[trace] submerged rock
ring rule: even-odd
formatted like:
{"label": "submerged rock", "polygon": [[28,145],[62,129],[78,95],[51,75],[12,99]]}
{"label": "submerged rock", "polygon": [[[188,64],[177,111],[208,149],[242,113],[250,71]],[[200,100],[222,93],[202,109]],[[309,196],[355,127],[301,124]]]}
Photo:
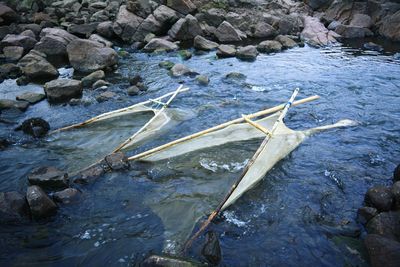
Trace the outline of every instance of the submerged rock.
{"label": "submerged rock", "polygon": [[91,86],[97,81],[105,78],[105,74],[103,70],[100,70],[93,72],[90,74],[81,79],[82,85],[84,87],[89,87]]}
{"label": "submerged rock", "polygon": [[26,101],[30,103],[30,104],[34,104],[39,102],[46,98],[45,94],[39,93],[30,92],[26,92],[16,97],[16,100],[22,101]]}
{"label": "submerged rock", "polygon": [[35,169],[28,175],[28,180],[31,185],[38,185],[42,187],[47,189],[62,188],[67,188],[68,186],[68,174],[54,167],[39,167]]}
{"label": "submerged rock", "polygon": [[209,84],[209,78],[207,76],[203,75],[199,75],[196,77],[196,81],[201,85],[204,85],[205,86]]}
{"label": "submerged rock", "polygon": [[235,57],[236,55],[236,49],[234,45],[227,45],[221,44],[223,45],[219,45],[216,54],[218,58],[222,58]]}
{"label": "submerged rock", "polygon": [[191,69],[190,69],[186,66],[182,64],[178,63],[179,64],[175,64],[171,69],[170,72],[172,76],[177,77],[185,75],[190,75],[188,74],[192,73]]}
{"label": "submerged rock", "polygon": [[364,243],[366,247],[370,258],[370,262],[372,267],[383,267],[381,266],[390,267],[395,267],[400,266],[400,243],[396,241],[379,235],[374,234],[370,234],[365,238]]}
{"label": "submerged rock", "polygon": [[12,109],[17,109],[21,111],[26,111],[29,106],[29,103],[25,101],[18,101],[7,99],[0,99],[0,112],[1,110]]}
{"label": "submerged rock", "polygon": [[154,38],[142,49],[147,52],[162,51],[168,51],[166,52],[177,50],[178,48],[178,46],[174,43],[164,39],[158,38]]}
{"label": "submerged rock", "polygon": [[388,211],[392,208],[393,202],[393,196],[391,192],[390,188],[383,186],[374,186],[368,190],[365,196],[365,202],[369,205],[378,209],[378,211]]}
{"label": "submerged rock", "polygon": [[34,219],[41,219],[49,217],[55,214],[57,210],[57,206],[56,205],[46,194],[39,186],[33,185],[35,186],[29,186],[27,190],[26,197],[27,200],[30,208],[31,213]]}
{"label": "submerged rock", "polygon": [[176,64],[170,61],[160,61],[158,65],[162,68],[169,70]]}
{"label": "submerged rock", "polygon": [[73,98],[81,98],[83,89],[81,81],[77,80],[69,79],[59,79],[48,82],[44,85],[44,89],[46,93],[47,98],[50,103],[57,103],[66,102]]}
{"label": "submerged rock", "polygon": [[187,60],[191,58],[192,57],[192,53],[190,51],[186,50],[180,50],[182,51],[178,51],[180,52],[178,53],[180,57],[184,60]]}
{"label": "submerged rock", "polygon": [[101,93],[97,96],[96,95],[96,99],[99,103],[107,101],[114,98],[115,96],[116,98],[116,94],[115,93],[110,91],[106,91]]}
{"label": "submerged rock", "polygon": [[34,137],[41,137],[45,136],[50,129],[50,126],[48,122],[41,118],[31,118],[26,120],[20,125],[20,126],[15,129],[17,130],[21,130],[26,134],[28,134]]}
{"label": "submerged rock", "polygon": [[0,224],[7,223],[5,224],[12,223],[20,223],[29,220],[29,208],[25,196],[15,191],[9,192],[0,192]]}
{"label": "submerged rock", "polygon": [[219,242],[217,235],[213,232],[209,231],[211,232],[207,232],[206,236],[206,240],[204,245],[202,249],[202,254],[207,260],[209,262],[213,265],[218,265],[221,260],[221,250]]}
{"label": "submerged rock", "polygon": [[81,184],[88,184],[92,183],[98,178],[104,174],[105,172],[104,168],[99,164],[97,164],[83,171],[74,179],[74,183]]}
{"label": "submerged rock", "polygon": [[105,157],[105,162],[110,169],[114,171],[130,169],[130,165],[127,157],[124,153],[120,152],[116,152],[118,153],[114,153]]}
{"label": "submerged rock", "polygon": [[55,193],[53,195],[53,199],[57,202],[64,204],[69,204],[75,202],[79,199],[81,192],[74,188],[67,188],[63,190]]}
{"label": "submerged rock", "polygon": [[365,49],[374,51],[381,52],[384,50],[382,46],[372,42],[366,42],[368,43],[364,43],[363,46]]}
{"label": "submerged rock", "polygon": [[137,95],[140,93],[140,89],[137,86],[133,85],[134,86],[130,86],[127,90],[128,95],[132,96]]}
{"label": "submerged rock", "polygon": [[151,255],[142,262],[141,266],[146,267],[192,267],[201,266],[200,264],[182,259],[177,258],[169,256],[163,256]]}
{"label": "submerged rock", "polygon": [[266,40],[268,41],[264,41],[259,44],[258,43],[257,50],[261,53],[271,53],[278,52],[282,50],[282,46],[280,42],[272,40]]}

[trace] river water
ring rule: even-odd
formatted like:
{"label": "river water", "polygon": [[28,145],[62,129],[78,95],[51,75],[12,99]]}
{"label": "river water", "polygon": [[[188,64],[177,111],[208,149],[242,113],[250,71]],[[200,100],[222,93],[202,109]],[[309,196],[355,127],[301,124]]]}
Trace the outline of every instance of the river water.
{"label": "river water", "polygon": [[[390,184],[392,172],[400,159],[400,58],[392,53],[382,54],[344,46],[316,50],[306,46],[271,55],[260,55],[255,62],[243,62],[234,58],[217,60],[214,53],[196,54],[188,61],[182,61],[176,53],[152,55],[133,52],[124,58],[117,74],[113,75],[110,90],[118,94],[119,98],[98,104],[73,106],[65,105],[51,106],[45,101],[30,107],[25,113],[6,111],[1,117],[18,123],[29,117],[42,117],[48,121],[53,129],[81,121],[94,115],[156,97],[173,90],[182,82],[192,90],[178,96],[172,106],[180,111],[174,125],[128,155],[241,116],[285,102],[297,86],[301,89],[298,98],[319,94],[322,99],[290,109],[285,124],[294,129],[304,129],[333,123],[341,119],[350,119],[358,122],[358,126],[327,131],[310,137],[286,158],[277,164],[256,187],[248,192],[226,211],[209,227],[219,235],[223,256],[221,265],[228,266],[367,266],[365,251],[357,235],[362,230],[356,221],[356,211],[362,204],[365,191],[374,184]],[[189,154],[163,162],[148,164],[135,164],[132,171],[107,174],[91,185],[81,187],[82,197],[79,203],[60,207],[57,215],[49,220],[20,225],[1,225],[0,230],[0,265],[5,266],[60,266],[93,265],[130,266],[138,263],[151,253],[164,253],[177,254],[183,242],[218,203],[262,140],[250,142],[233,144]],[[77,170],[104,155],[148,120],[150,115],[140,115],[104,123],[77,131],[71,131],[37,140],[13,131],[17,124],[0,124],[0,133],[16,143],[0,153],[0,191],[25,191],[28,185],[27,175],[35,166],[54,165],[69,171]],[[157,64],[163,60],[182,62],[194,70],[211,78],[209,86],[201,86],[191,77],[173,78]],[[131,97],[126,94],[127,84],[123,78],[137,73],[143,77],[150,90],[143,95]],[[41,86],[31,85],[18,87],[9,79],[0,85],[1,98],[12,98],[24,91],[42,91]],[[189,252],[189,256],[200,261],[201,238]],[[84,96],[85,102],[92,102],[98,91],[85,90]],[[247,76],[241,79],[228,79],[224,76],[231,72],[239,72]]]}

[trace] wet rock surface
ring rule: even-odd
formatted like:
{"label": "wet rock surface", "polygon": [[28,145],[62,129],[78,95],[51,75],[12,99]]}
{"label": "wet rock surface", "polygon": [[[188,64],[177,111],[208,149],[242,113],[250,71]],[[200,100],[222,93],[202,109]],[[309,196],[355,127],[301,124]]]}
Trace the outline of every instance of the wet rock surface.
{"label": "wet rock surface", "polygon": [[114,153],[105,157],[105,162],[110,169],[114,171],[125,170],[129,169],[130,167],[130,165],[127,157],[124,153],[120,152],[116,153]]}
{"label": "wet rock surface", "polygon": [[27,200],[29,205],[31,214],[34,219],[42,219],[47,218],[54,215],[55,214],[57,210],[57,206],[56,205],[39,186],[33,185],[35,186],[29,186],[27,190],[26,197]]}
{"label": "wet rock surface", "polygon": [[41,118],[31,118],[26,120],[21,124],[21,125],[16,128],[16,130],[21,130],[26,134],[28,134],[34,137],[41,137],[45,136],[50,129],[50,126],[48,122]]}
{"label": "wet rock surface", "polygon": [[16,100],[21,101],[25,101],[29,103],[30,104],[35,104],[45,99],[46,98],[45,94],[40,93],[26,92],[16,97]]}
{"label": "wet rock surface", "polygon": [[143,261],[141,265],[144,267],[151,267],[155,266],[160,267],[174,266],[185,267],[190,267],[201,266],[200,264],[193,262],[188,261],[185,259],[181,259],[169,256],[165,256],[165,255],[161,256],[153,255],[147,258]]}
{"label": "wet rock surface", "polygon": [[392,208],[393,202],[393,196],[391,191],[390,188],[382,186],[377,186],[368,190],[365,197],[365,202],[370,205],[376,208],[380,211],[388,211]]}
{"label": "wet rock surface", "polygon": [[37,79],[47,81],[57,78],[59,74],[56,68],[50,63],[46,60],[46,55],[36,50],[32,50],[20,60],[18,64],[25,75],[29,78],[34,80]]}
{"label": "wet rock surface", "polygon": [[43,188],[47,189],[64,188],[68,187],[69,182],[68,178],[68,174],[54,167],[41,167],[34,169],[28,176],[28,180],[31,185],[37,185],[42,187]]}
{"label": "wet rock surface", "polygon": [[391,239],[378,235],[374,234],[370,234],[366,237],[364,242],[370,256],[371,262],[371,267],[378,267],[382,266],[393,267],[400,265],[400,243]]}
{"label": "wet rock surface", "polygon": [[153,38],[144,48],[144,51],[150,52],[159,51],[173,51],[178,49],[178,46],[174,43],[164,39],[157,38]]}
{"label": "wet rock surface", "polygon": [[77,80],[69,79],[59,79],[48,82],[44,85],[44,89],[46,93],[47,100],[51,103],[59,103],[66,102],[73,98],[80,98],[82,95],[82,90],[83,90],[81,81]]}
{"label": "wet rock surface", "polygon": [[9,192],[0,192],[0,224],[19,223],[29,221],[29,208],[25,196],[15,191]]}
{"label": "wet rock surface", "polygon": [[73,188],[66,188],[66,189],[54,193],[53,195],[53,199],[57,202],[64,204],[70,204],[78,201],[81,193],[77,189]]}
{"label": "wet rock surface", "polygon": [[207,232],[206,236],[206,240],[204,245],[202,249],[202,254],[207,260],[207,261],[213,265],[218,265],[220,262],[222,257],[221,254],[221,250],[218,238],[215,232],[209,231],[211,232]]}

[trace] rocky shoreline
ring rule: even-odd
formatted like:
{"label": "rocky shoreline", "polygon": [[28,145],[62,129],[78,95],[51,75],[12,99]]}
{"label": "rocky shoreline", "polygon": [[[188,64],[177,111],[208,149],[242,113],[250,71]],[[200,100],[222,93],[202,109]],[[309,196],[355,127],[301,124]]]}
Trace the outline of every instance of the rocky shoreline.
{"label": "rocky shoreline", "polygon": [[[215,51],[218,58],[234,57],[246,61],[254,61],[260,53],[275,53],[306,44],[317,47],[334,45],[344,39],[361,38],[373,36],[381,36],[395,42],[400,42],[400,3],[396,1],[297,1],[285,0],[279,1],[233,0],[196,1],[184,0],[124,1],[67,0],[61,1],[39,0],[8,1],[0,3],[0,81],[7,79],[16,79],[18,85],[25,85],[31,82],[43,84],[43,93],[24,93],[13,100],[0,98],[0,110],[17,109],[23,112],[33,105],[46,99],[50,104],[68,103],[72,105],[81,104],[80,99],[85,90],[103,89],[95,100],[102,102],[114,97],[114,93],[106,90],[109,85],[107,78],[118,69],[119,59],[124,56],[124,50],[116,48],[121,46],[150,53],[178,51],[181,58],[188,59],[193,55],[188,50],[180,50],[184,43],[198,51]],[[33,170],[28,179],[30,184],[25,196],[17,192],[0,192],[0,203],[1,223],[26,223],[32,219],[40,220],[56,214],[57,205],[69,204],[80,197],[79,185],[92,182],[107,171],[129,169],[129,164],[123,154],[110,155],[101,163],[70,179],[66,173],[52,167],[43,167]],[[395,183],[392,188],[380,187],[373,188],[366,193],[366,206],[359,210],[359,221],[367,226],[368,234],[365,243],[370,255],[372,266],[395,266],[399,264],[398,221],[399,189],[398,166],[394,179]],[[195,77],[200,84],[206,86],[210,79],[183,65],[160,61],[160,67],[168,69],[173,77],[188,75]],[[39,118],[31,118],[18,127],[28,134],[38,137],[45,135],[50,128],[47,122]],[[210,258],[211,264],[218,264],[221,254],[217,238],[211,234],[202,252]],[[125,92],[131,96],[145,92],[147,88],[140,76],[128,77],[129,88]],[[73,78],[60,78],[59,67],[72,67],[77,75]],[[375,43],[366,43],[369,49],[381,52],[383,48]],[[0,150],[5,149],[11,142],[0,138]],[[258,45],[243,45],[247,40],[257,40]],[[150,265],[161,260],[155,257],[149,259]]]}

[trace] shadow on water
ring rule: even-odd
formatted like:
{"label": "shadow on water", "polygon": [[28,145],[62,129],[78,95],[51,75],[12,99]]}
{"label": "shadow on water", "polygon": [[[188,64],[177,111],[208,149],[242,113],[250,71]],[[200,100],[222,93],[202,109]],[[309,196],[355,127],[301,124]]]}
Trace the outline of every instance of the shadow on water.
{"label": "shadow on water", "polygon": [[[240,116],[285,102],[295,87],[301,87],[299,98],[317,94],[321,95],[321,100],[291,109],[285,123],[293,129],[304,129],[332,123],[345,118],[358,121],[360,126],[343,129],[335,129],[312,136],[271,170],[263,181],[237,201],[210,227],[219,235],[223,253],[223,266],[247,266],[312,265],[321,266],[366,265],[364,251],[358,238],[359,228],[355,220],[357,208],[362,204],[364,193],[372,184],[389,184],[391,175],[400,154],[399,127],[400,111],[398,107],[400,76],[400,61],[390,53],[376,54],[347,45],[342,47],[315,49],[308,47],[291,49],[278,54],[260,55],[255,62],[243,62],[234,58],[217,60],[214,52],[194,56],[185,62],[174,53],[153,55],[134,53],[124,58],[115,81],[122,81],[124,77],[140,73],[150,90],[142,95],[131,97],[126,94],[126,83],[117,82],[108,89],[119,94],[117,99],[86,106],[50,105],[45,101],[30,107],[26,113],[4,112],[1,117],[12,120],[15,124],[0,124],[0,135],[13,140],[15,144],[0,153],[0,191],[26,191],[28,174],[35,166],[51,165],[71,170],[80,165],[89,157],[96,157],[130,133],[126,129],[139,128],[149,118],[145,116],[113,124],[105,124],[42,140],[35,140],[13,131],[14,126],[29,117],[43,117],[55,128],[75,123],[101,113],[159,96],[176,89],[181,82],[190,87],[191,91],[177,98],[171,106],[189,111],[191,115],[164,134],[158,136],[129,154],[133,154]],[[193,153],[158,163],[138,165],[130,172],[108,174],[94,184],[83,188],[83,199],[77,204],[62,207],[52,220],[19,226],[0,226],[0,264],[5,266],[84,265],[130,265],[139,261],[149,253],[176,253],[188,236],[217,204],[259,144],[258,140]],[[185,64],[194,70],[211,78],[209,86],[201,86],[191,77],[172,78],[158,64],[162,59]],[[18,88],[13,81],[6,81],[0,86],[5,98],[13,98],[22,91],[42,91],[41,87],[33,85]],[[231,72],[241,72],[245,77],[233,82],[224,77]],[[97,91],[84,91],[84,100],[94,100]],[[199,258],[200,240],[194,246],[191,256]]]}

